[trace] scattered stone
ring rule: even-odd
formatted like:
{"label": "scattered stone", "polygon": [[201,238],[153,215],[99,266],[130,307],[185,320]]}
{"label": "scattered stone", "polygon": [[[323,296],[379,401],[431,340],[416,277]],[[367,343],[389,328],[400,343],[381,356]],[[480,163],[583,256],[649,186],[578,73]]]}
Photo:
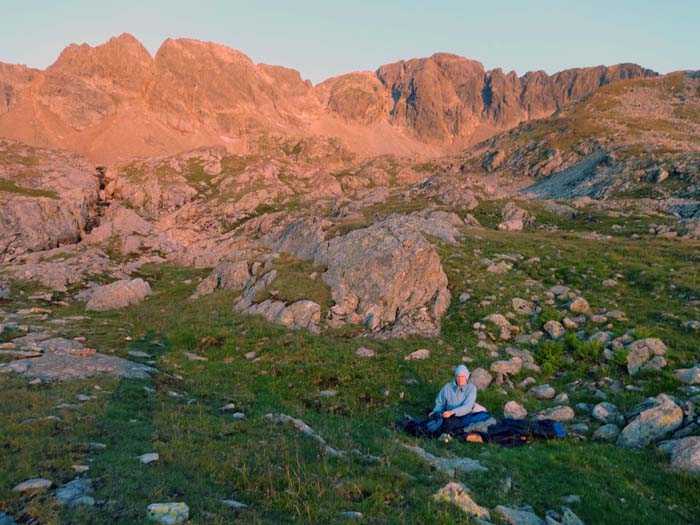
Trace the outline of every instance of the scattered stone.
{"label": "scattered stone", "polygon": [[232,418],[237,420],[241,420],[246,418],[245,414],[241,412],[236,412],[232,414]]}
{"label": "scattered stone", "polygon": [[556,406],[541,411],[537,414],[536,419],[540,420],[545,419],[551,419],[557,421],[568,421],[574,419],[575,415],[573,409],[567,406]]}
{"label": "scattered stone", "polygon": [[667,348],[665,344],[658,338],[648,338],[635,341],[627,345],[628,354],[627,359],[627,367],[630,375],[635,375],[648,360],[653,356],[661,356],[665,355]]}
{"label": "scattered stone", "polygon": [[60,503],[69,507],[80,505],[85,505],[92,506],[96,503],[92,495],[93,493],[92,480],[88,478],[76,478],[71,481],[63,485],[56,489],[56,498]]}
{"label": "scattered stone", "polygon": [[556,395],[553,400],[555,403],[562,404],[568,404],[569,402],[569,398],[568,394],[564,393],[559,393],[561,394]]}
{"label": "scattered stone", "polygon": [[599,343],[604,346],[608,344],[608,343],[612,338],[612,333],[607,331],[600,331],[591,335],[588,339],[588,343]]}
{"label": "scattered stone", "polygon": [[607,279],[603,281],[602,280],[602,285],[608,287],[613,287],[617,285],[619,283],[614,279]]}
{"label": "scattered stone", "polygon": [[454,482],[450,482],[442,488],[434,495],[434,499],[438,501],[443,501],[455,504],[467,514],[473,516],[489,518],[490,515],[487,509],[476,504],[469,495],[467,487],[460,483]]}
{"label": "scattered stone", "polygon": [[451,477],[455,477],[459,473],[485,472],[489,469],[481,465],[480,461],[464,457],[448,458],[435,456],[426,451],[422,448],[416,445],[411,445],[404,443],[398,442],[405,448],[415,453],[431,465],[435,469]]}
{"label": "scattered stone", "polygon": [[53,482],[47,479],[41,478],[33,478],[24,481],[20,483],[13,488],[13,491],[20,492],[32,492],[50,488],[53,486]]}
{"label": "scattered stone", "polygon": [[185,352],[182,353],[187,357],[188,360],[195,361],[205,362],[208,361],[208,358],[204,356],[200,356],[200,355],[185,351]]}
{"label": "scattered stone", "polygon": [[576,503],[580,503],[581,501],[581,496],[579,495],[568,495],[562,497],[561,500],[565,503],[571,504]]}
{"label": "scattered stone", "polygon": [[611,423],[620,424],[624,422],[624,418],[615,405],[608,402],[603,402],[596,404],[592,411],[592,416],[597,420],[603,423]]}
{"label": "scattered stone", "polygon": [[107,448],[107,445],[103,443],[95,442],[91,442],[89,445],[92,450],[103,450]]}
{"label": "scattered stone", "polygon": [[591,322],[595,324],[604,324],[608,322],[608,318],[604,315],[592,315],[590,318]]}
{"label": "scattered stone", "polygon": [[565,333],[565,329],[561,323],[557,321],[553,320],[549,320],[544,324],[543,329],[552,339],[560,339]]}
{"label": "scattered stone", "polygon": [[78,473],[82,473],[86,472],[90,470],[89,466],[85,465],[79,465],[75,464],[77,465],[72,465],[71,467],[74,471]]}
{"label": "scattered stone", "polygon": [[673,374],[683,383],[693,385],[700,384],[700,366],[696,366],[686,369],[676,369]]}
{"label": "scattered stone", "polygon": [[147,519],[168,525],[183,523],[189,520],[189,507],[183,502],[177,502],[175,503],[154,503],[149,505],[147,509]]}
{"label": "scattered stone", "polygon": [[522,405],[515,401],[511,400],[511,401],[506,402],[503,409],[504,417],[508,418],[517,419],[526,419],[528,412]]}
{"label": "scattered stone", "polygon": [[582,297],[577,297],[571,301],[568,306],[569,310],[570,311],[575,314],[591,315],[592,311],[590,306],[587,300]]}
{"label": "scattered stone", "polygon": [[249,352],[245,353],[244,356],[247,360],[252,360],[256,358],[258,352],[252,351]]}
{"label": "scattered stone", "polygon": [[665,394],[661,394],[655,398],[651,398],[641,405],[639,414],[635,417],[623,428],[617,441],[617,445],[633,448],[643,448],[653,441],[663,437],[677,429],[683,422],[683,410],[675,403],[671,397]]}
{"label": "scattered stone", "polygon": [[8,286],[0,286],[0,300],[9,300],[11,297],[11,288]]}
{"label": "scattered stone", "polygon": [[471,372],[469,376],[469,383],[474,384],[478,390],[486,390],[491,383],[493,379],[492,375],[484,368],[477,368]]}
{"label": "scattered stone", "polygon": [[579,325],[576,321],[568,317],[565,317],[562,321],[562,323],[565,329],[569,330],[574,329],[578,329]]}
{"label": "scattered stone", "polygon": [[667,365],[666,359],[662,356],[655,356],[643,365],[640,370],[645,371],[649,371],[658,372],[663,370]]}
{"label": "scattered stone", "polygon": [[610,423],[601,426],[595,431],[592,437],[594,440],[599,441],[607,442],[611,443],[616,441],[620,433],[620,429],[617,425]]}
{"label": "scattered stone", "polygon": [[424,360],[430,358],[430,350],[426,349],[419,349],[405,356],[404,359],[405,361]]}
{"label": "scattered stone", "polygon": [[519,389],[524,389],[531,385],[536,383],[536,379],[533,376],[529,376],[524,379],[517,385]]}
{"label": "scattered stone", "polygon": [[500,505],[495,508],[495,515],[508,525],[546,525],[545,521],[540,518],[534,513],[534,509],[530,506],[516,507],[507,507]]}
{"label": "scattered stone", "polygon": [[139,461],[143,464],[148,464],[159,460],[159,454],[157,453],[147,453],[138,457]]}
{"label": "scattered stone", "polygon": [[689,320],[691,321],[686,321],[681,323],[681,327],[687,330],[700,330],[700,321],[694,320]]}
{"label": "scattered stone", "polygon": [[505,261],[500,262],[491,264],[487,267],[486,272],[494,274],[504,274],[510,272],[513,268],[511,264]]}
{"label": "scattered stone", "polygon": [[501,385],[504,381],[506,376],[509,376],[518,374],[522,368],[522,360],[514,358],[509,360],[502,360],[493,362],[490,366],[490,371],[497,375],[496,383]]}
{"label": "scattered stone", "polygon": [[360,357],[373,357],[376,355],[374,350],[361,346],[355,351],[355,354]]}
{"label": "scattered stone", "polygon": [[140,278],[132,280],[122,280],[95,288],[86,306],[86,310],[97,311],[103,311],[122,308],[139,303],[152,293],[149,283]]}
{"label": "scattered stone", "polygon": [[562,506],[561,509],[562,510],[561,514],[551,510],[546,513],[546,521],[547,525],[584,525],[583,521],[570,509]]}
{"label": "scattered stone", "polygon": [[700,436],[691,436],[680,439],[668,441],[660,444],[659,449],[671,455],[671,469],[686,471],[695,474],[700,474]]}
{"label": "scattered stone", "polygon": [[221,500],[221,503],[231,508],[239,510],[242,509],[248,508],[248,504],[243,503],[236,500],[228,499],[226,500]]}
{"label": "scattered stone", "polygon": [[530,301],[525,300],[520,298],[513,298],[511,302],[513,309],[517,314],[524,315],[532,315],[535,311],[535,305]]}
{"label": "scattered stone", "polygon": [[322,397],[333,397],[337,395],[337,391],[333,389],[326,389],[328,390],[323,390],[319,392],[319,396]]}
{"label": "scattered stone", "polygon": [[524,226],[523,221],[518,219],[512,219],[514,220],[505,221],[498,224],[498,230],[503,231],[521,231]]}
{"label": "scattered stone", "polygon": [[470,293],[464,292],[458,296],[458,301],[459,299],[460,303],[464,303],[468,301],[471,297]]}
{"label": "scattered stone", "polygon": [[505,341],[510,339],[519,332],[519,327],[511,325],[507,318],[500,314],[495,313],[487,316],[483,320],[494,324],[499,330],[498,338]]}
{"label": "scattered stone", "polygon": [[361,519],[364,517],[363,513],[355,511],[342,511],[338,513],[338,517],[344,519]]}
{"label": "scattered stone", "polygon": [[544,385],[539,385],[530,389],[530,393],[534,395],[537,399],[551,399],[556,395],[555,389],[547,384],[542,384]]}

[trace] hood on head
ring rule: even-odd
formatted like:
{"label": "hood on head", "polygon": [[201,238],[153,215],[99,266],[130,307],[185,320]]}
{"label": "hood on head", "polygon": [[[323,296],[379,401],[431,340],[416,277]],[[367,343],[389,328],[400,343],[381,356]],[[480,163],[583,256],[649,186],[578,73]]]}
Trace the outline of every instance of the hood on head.
{"label": "hood on head", "polygon": [[457,376],[461,374],[466,375],[468,378],[469,374],[469,370],[468,369],[465,365],[461,364],[456,367],[454,376],[456,381]]}

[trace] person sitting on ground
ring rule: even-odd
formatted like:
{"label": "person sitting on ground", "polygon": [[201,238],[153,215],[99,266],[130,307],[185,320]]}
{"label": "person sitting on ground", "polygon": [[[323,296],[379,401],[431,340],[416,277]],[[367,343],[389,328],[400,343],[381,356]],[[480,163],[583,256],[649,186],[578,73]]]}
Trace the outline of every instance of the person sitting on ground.
{"label": "person sitting on ground", "polygon": [[470,425],[484,421],[490,418],[486,408],[476,403],[477,389],[473,384],[468,383],[469,371],[465,365],[461,364],[456,367],[454,381],[444,385],[435,399],[435,405],[427,421],[410,420],[402,422],[402,427],[409,433],[422,437],[434,437],[444,434],[458,434]]}

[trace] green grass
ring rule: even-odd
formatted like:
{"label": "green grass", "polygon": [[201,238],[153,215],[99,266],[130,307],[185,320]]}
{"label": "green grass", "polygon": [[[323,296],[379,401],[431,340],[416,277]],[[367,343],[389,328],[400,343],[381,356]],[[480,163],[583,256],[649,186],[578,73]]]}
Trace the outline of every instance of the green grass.
{"label": "green grass", "polygon": [[[321,306],[321,314],[323,318],[332,304],[330,288],[323,282],[321,275],[326,269],[322,267],[314,267],[311,261],[302,260],[286,254],[281,254],[272,264],[271,270],[277,270],[278,274],[274,281],[266,288],[260,291],[255,298],[255,302],[261,302],[266,299],[280,300],[288,304],[305,299],[313,301]],[[310,277],[315,274],[314,278]]]}
{"label": "green grass", "polygon": [[18,186],[12,181],[4,179],[0,179],[0,192],[5,192],[30,197],[42,197],[54,199],[58,199],[58,196],[56,192],[49,190],[45,190]]}
{"label": "green grass", "polygon": [[[150,282],[155,293],[142,304],[115,312],[84,312],[79,304],[56,308],[52,317],[81,314],[89,318],[66,325],[49,325],[67,337],[86,336],[86,345],[124,357],[131,348],[150,353],[161,371],[148,381],[101,379],[76,383],[30,386],[14,376],[0,375],[0,442],[7,453],[0,454],[0,509],[16,514],[22,510],[46,523],[142,523],[147,504],[158,501],[185,501],[191,508],[191,523],[336,523],[338,511],[360,511],[373,523],[470,523],[456,508],[432,501],[432,495],[449,480],[395,442],[417,442],[394,431],[391,426],[405,411],[418,416],[430,408],[435,395],[465,354],[473,359],[470,368],[487,365],[495,359],[479,347],[471,324],[491,313],[509,311],[511,298],[538,296],[555,283],[582,290],[594,310],[621,309],[631,319],[612,323],[614,336],[634,329],[637,336],[658,336],[668,345],[670,368],[691,364],[698,356],[694,334],[680,329],[680,321],[698,317],[700,247],[698,243],[618,236],[609,241],[588,240],[568,231],[501,232],[472,230],[459,246],[438,245],[453,297],[468,289],[473,297],[464,303],[454,300],[444,318],[442,335],[436,339],[380,340],[353,337],[353,330],[335,331],[317,336],[232,313],[234,293],[221,290],[192,302],[186,299],[206,272],[173,266],[144,266],[139,274]],[[700,509],[700,478],[668,471],[667,460],[652,448],[636,451],[589,442],[536,443],[519,449],[417,440],[430,453],[478,458],[489,472],[460,477],[481,506],[532,504],[539,515],[560,505],[562,495],[580,494],[583,502],[571,506],[586,523],[647,523],[668,525],[692,522]],[[556,365],[533,377],[569,394],[572,404],[597,401],[591,389],[567,389],[571,381],[594,381],[607,374],[625,385],[640,384],[644,392],[610,392],[610,400],[625,410],[649,395],[680,392],[668,372],[629,378],[620,363],[605,363],[597,347],[569,336],[550,352]],[[98,506],[74,510],[60,509],[48,495],[22,496],[9,491],[14,484],[29,477],[45,476],[61,483],[73,478],[71,463],[90,464]],[[308,263],[285,257],[274,263],[288,277],[272,284],[286,301],[321,292]],[[335,448],[379,456],[379,462],[368,462],[355,455],[337,459],[326,457],[318,444],[290,426],[272,424],[263,417],[272,411],[302,418]],[[479,393],[479,401],[500,417],[505,400],[516,399],[532,412],[552,405],[506,385],[506,395],[494,387]],[[35,427],[18,424],[25,418],[49,415],[53,406],[94,390],[97,399],[66,415],[62,425],[42,421]],[[539,329],[544,318],[558,318],[566,302],[557,301],[538,316],[519,316],[510,321],[526,332]],[[486,274],[483,258],[495,259],[513,254],[513,271],[502,275]],[[585,211],[575,219],[562,219],[569,229],[582,231],[612,224],[604,221],[591,225]],[[403,356],[423,346],[433,351],[430,360],[405,362]],[[219,409],[229,401],[247,416],[240,422]],[[142,467],[134,457],[155,450],[161,461]],[[236,499],[250,505],[239,512],[222,506],[220,499]],[[362,344],[376,351],[374,358],[360,358],[353,353]],[[600,283],[618,273],[616,288],[607,288]],[[90,451],[91,440],[108,444],[104,451]],[[188,360],[185,351],[206,356],[206,362]],[[483,203],[482,217],[501,205]],[[319,397],[320,390],[336,389],[336,397]],[[255,363],[244,356],[252,350],[258,354]],[[545,344],[530,349],[543,356]],[[587,324],[587,334],[601,328]],[[2,304],[7,311],[20,303]]]}

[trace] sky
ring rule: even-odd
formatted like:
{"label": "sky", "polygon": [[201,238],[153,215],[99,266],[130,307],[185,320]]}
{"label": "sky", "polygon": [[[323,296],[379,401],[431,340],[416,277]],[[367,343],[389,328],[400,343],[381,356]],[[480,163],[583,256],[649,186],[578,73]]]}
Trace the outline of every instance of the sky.
{"label": "sky", "polygon": [[682,69],[700,69],[700,0],[607,0],[539,0],[503,1],[437,0],[421,2],[409,0],[293,1],[183,0],[121,0],[114,2],[103,0],[0,0],[0,62],[18,63],[42,69],[51,64],[69,43],[87,43],[94,46],[124,32],[131,33],[154,55],[165,38],[187,37],[224,44],[247,54],[253,61],[292,67],[314,83],[349,71],[374,70],[380,65],[403,59],[429,56],[436,52],[450,52],[480,61],[488,69],[515,70],[519,75],[539,69],[552,73],[566,68],[632,62],[662,73]]}

